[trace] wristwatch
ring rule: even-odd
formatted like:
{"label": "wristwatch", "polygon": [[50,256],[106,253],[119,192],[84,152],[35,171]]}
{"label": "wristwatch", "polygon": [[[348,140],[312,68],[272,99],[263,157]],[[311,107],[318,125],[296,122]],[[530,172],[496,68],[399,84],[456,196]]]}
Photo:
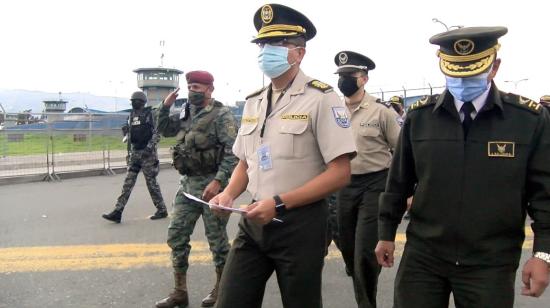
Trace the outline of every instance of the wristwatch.
{"label": "wristwatch", "polygon": [[275,201],[275,209],[277,214],[281,214],[286,212],[286,206],[282,200],[279,195],[275,195],[273,198]]}
{"label": "wristwatch", "polygon": [[541,252],[535,252],[533,256],[534,257],[542,260],[546,262],[549,267],[550,267],[550,255],[549,253]]}

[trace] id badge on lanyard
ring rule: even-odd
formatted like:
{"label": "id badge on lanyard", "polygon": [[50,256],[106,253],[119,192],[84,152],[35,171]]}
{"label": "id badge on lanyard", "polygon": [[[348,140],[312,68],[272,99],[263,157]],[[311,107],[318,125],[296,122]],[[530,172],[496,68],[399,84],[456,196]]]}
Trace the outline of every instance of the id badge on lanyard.
{"label": "id badge on lanyard", "polygon": [[268,144],[261,144],[257,151],[258,158],[260,170],[266,171],[272,169],[272,157],[270,147]]}

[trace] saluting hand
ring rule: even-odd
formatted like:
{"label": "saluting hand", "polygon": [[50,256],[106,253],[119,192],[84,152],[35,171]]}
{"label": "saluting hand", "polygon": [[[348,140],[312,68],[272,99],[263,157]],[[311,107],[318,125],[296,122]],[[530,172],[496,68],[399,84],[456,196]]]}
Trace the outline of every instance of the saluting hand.
{"label": "saluting hand", "polygon": [[550,271],[547,263],[539,258],[531,257],[525,264],[522,271],[522,280],[524,284],[521,294],[527,296],[538,297],[542,295],[549,283],[550,276]]}
{"label": "saluting hand", "polygon": [[[233,198],[228,194],[224,192],[221,192],[208,201],[209,203],[223,206],[228,207],[233,207]],[[230,211],[224,210],[218,208],[210,207],[211,211],[217,216],[222,217],[228,217],[231,213]]]}
{"label": "saluting hand", "polygon": [[270,199],[261,200],[257,202],[253,203],[248,206],[247,211],[246,217],[251,220],[259,223],[264,225],[272,221],[272,220],[276,215],[275,207],[275,203],[274,199],[270,198]]}
{"label": "saluting hand", "polygon": [[375,249],[375,252],[378,263],[383,267],[392,267],[394,264],[394,259],[395,243],[392,241],[379,241]]}
{"label": "saluting hand", "polygon": [[163,103],[165,107],[171,107],[174,103],[178,95],[180,88],[178,87],[172,92],[166,96]]}

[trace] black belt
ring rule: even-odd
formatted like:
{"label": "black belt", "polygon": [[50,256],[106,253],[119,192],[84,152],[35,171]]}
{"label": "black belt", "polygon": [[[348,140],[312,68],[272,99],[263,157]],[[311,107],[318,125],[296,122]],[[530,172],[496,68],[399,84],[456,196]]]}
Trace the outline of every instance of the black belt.
{"label": "black belt", "polygon": [[382,170],[368,173],[360,174],[353,174],[351,175],[351,179],[359,179],[371,176],[377,175],[381,173],[388,172],[389,169],[384,169]]}

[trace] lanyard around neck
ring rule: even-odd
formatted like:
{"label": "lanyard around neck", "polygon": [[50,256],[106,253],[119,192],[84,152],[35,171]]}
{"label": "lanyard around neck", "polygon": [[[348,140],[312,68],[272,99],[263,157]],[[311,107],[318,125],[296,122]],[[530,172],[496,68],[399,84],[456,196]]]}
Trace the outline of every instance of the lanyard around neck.
{"label": "lanyard around neck", "polygon": [[[267,95],[267,101],[268,101],[265,115],[263,123],[261,129],[260,134],[260,138],[263,138],[264,133],[267,119],[270,114],[271,114],[272,110],[272,85],[271,85],[268,90]],[[282,91],[276,101],[277,105],[283,97],[286,93],[286,92],[291,86],[294,80],[292,80]]]}

